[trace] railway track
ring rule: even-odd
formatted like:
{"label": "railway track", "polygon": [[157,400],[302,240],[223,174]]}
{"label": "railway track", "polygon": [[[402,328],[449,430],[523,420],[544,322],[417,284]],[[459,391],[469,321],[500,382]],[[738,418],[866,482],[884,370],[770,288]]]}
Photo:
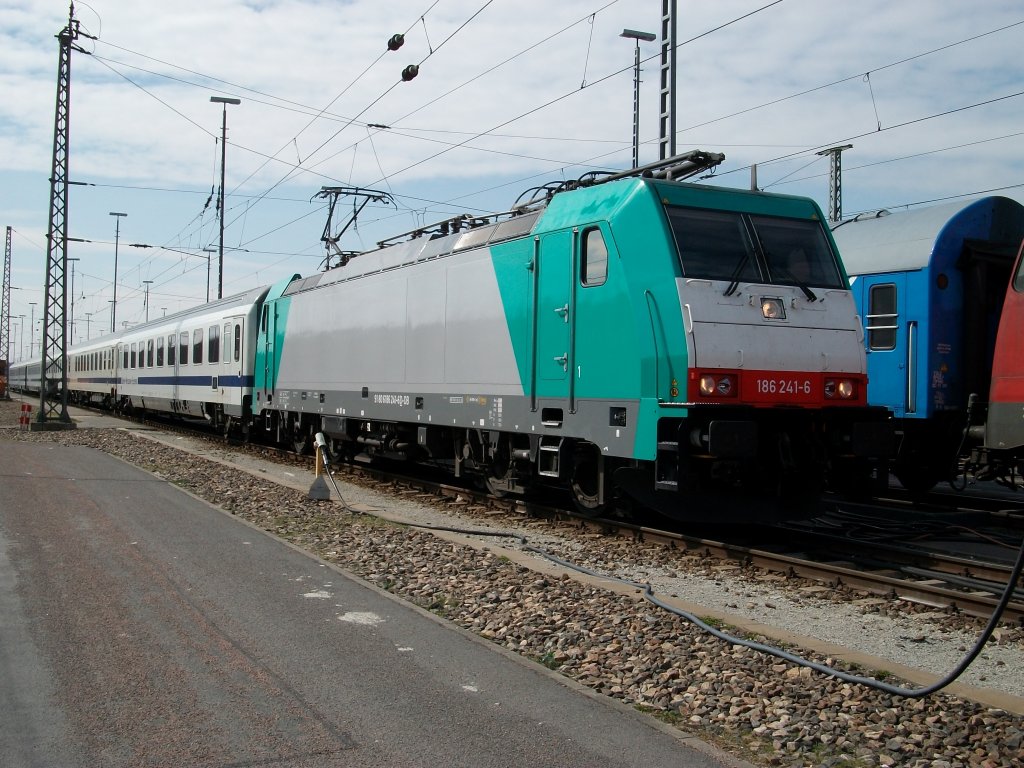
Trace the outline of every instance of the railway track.
{"label": "railway track", "polygon": [[[588,518],[561,506],[515,498],[499,498],[466,486],[357,464],[344,466],[339,477],[364,478],[378,485],[420,493],[445,505],[486,512],[491,515],[503,513],[515,519],[539,518],[565,526],[565,530],[580,530],[659,544],[681,553],[694,554],[736,565],[814,582],[832,590],[847,588],[888,599],[899,599],[910,605],[986,618],[991,615],[1006,587],[1012,557],[1021,540],[1012,541],[1011,531],[1023,527],[1017,510],[1005,512],[1005,503],[994,514],[990,503],[967,507],[968,497],[959,496],[958,514],[987,515],[1010,526],[997,544],[1005,550],[1005,557],[966,555],[950,551],[948,539],[942,549],[920,541],[898,543],[884,524],[894,511],[904,515],[908,505],[901,499],[887,505],[845,505],[856,509],[856,517],[851,520],[849,511],[830,512],[811,522],[759,527],[715,538],[611,518]],[[311,469],[315,459],[273,447],[247,443],[236,443],[232,446],[271,460]],[[1012,624],[1024,624],[1024,589],[1016,588],[1002,620]],[[865,526],[865,520],[876,522],[881,533],[875,538],[849,536],[850,529]],[[148,420],[152,426],[197,435],[190,426]],[[197,433],[220,446],[226,445],[223,437]]]}

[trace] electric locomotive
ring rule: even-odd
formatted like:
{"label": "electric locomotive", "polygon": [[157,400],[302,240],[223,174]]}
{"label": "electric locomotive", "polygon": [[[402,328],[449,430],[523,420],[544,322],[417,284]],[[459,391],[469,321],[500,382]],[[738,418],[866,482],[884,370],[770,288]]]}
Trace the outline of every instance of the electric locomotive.
{"label": "electric locomotive", "polygon": [[318,430],[330,439],[334,453],[358,460],[382,456],[438,463],[458,475],[472,475],[497,493],[523,493],[542,483],[568,487],[581,510],[600,511],[615,497],[629,496],[678,519],[722,519],[728,499],[740,501],[731,508],[758,517],[806,514],[825,485],[862,489],[887,476],[888,412],[868,406],[864,348],[849,285],[818,205],[809,199],[682,183],[672,178],[720,163],[722,156],[696,152],[658,164],[553,190],[496,218],[444,222],[305,278],[291,278],[271,287],[261,309],[256,352],[253,415],[256,427],[304,449]]}
{"label": "electric locomotive", "polygon": [[979,413],[977,398],[969,404],[967,438],[971,451],[966,469],[979,479],[995,479],[1016,489],[1015,477],[1024,476],[1024,338],[1021,333],[1024,328],[1024,241],[1022,243],[1008,287],[1000,319],[992,365],[992,379],[987,409]]}
{"label": "electric locomotive", "polygon": [[844,221],[833,227],[833,235],[852,281],[853,294],[864,325],[870,402],[893,411],[897,442],[892,468],[897,480],[910,491],[923,492],[955,476],[965,449],[965,431],[969,417],[983,423],[986,396],[992,386],[996,338],[1014,260],[1024,234],[1024,206],[1011,199],[995,196],[896,213],[882,211]]}

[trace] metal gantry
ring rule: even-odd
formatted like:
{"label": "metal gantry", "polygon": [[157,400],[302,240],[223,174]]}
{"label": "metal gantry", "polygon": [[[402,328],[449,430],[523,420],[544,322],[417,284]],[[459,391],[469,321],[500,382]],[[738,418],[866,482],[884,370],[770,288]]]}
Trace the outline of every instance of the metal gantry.
{"label": "metal gantry", "polygon": [[58,35],[59,51],[50,198],[50,211],[47,235],[47,265],[45,282],[42,342],[42,358],[40,370],[40,404],[36,421],[41,425],[51,420],[62,424],[71,425],[67,410],[67,371],[64,363],[67,352],[66,323],[67,287],[65,278],[67,267],[67,226],[70,117],[71,50],[85,51],[74,43],[80,37],[79,24],[74,17],[74,4],[71,3],[68,24]]}

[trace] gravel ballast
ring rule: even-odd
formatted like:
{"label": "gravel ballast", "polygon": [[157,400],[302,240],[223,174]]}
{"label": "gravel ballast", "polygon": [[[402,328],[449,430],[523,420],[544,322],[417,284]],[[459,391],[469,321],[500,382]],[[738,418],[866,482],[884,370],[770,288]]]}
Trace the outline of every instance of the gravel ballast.
{"label": "gravel ballast", "polygon": [[[475,546],[428,532],[346,512],[334,502],[312,502],[305,492],[212,460],[207,460],[125,430],[81,430],[41,433],[2,429],[0,440],[46,440],[94,447],[131,462],[308,551],[504,647],[537,661],[599,692],[644,709],[747,760],[764,765],[825,766],[1011,766],[1024,764],[1024,720],[1022,716],[942,692],[923,699],[902,698],[825,676],[758,651],[712,637],[690,623],[642,600],[635,589],[612,590],[590,580],[572,578],[531,554],[511,556],[516,540],[488,540]],[[650,544],[580,533],[568,534],[542,522],[523,519],[515,528],[533,545],[598,571],[650,583],[657,594],[706,606],[710,616],[726,613],[795,631],[932,673],[950,670],[973,642],[980,623],[933,612],[905,613],[906,606],[861,595],[825,594],[819,586],[784,583],[771,574],[752,574]],[[1018,696],[1024,695],[1024,664],[1019,629],[1004,628],[988,645],[964,682]],[[341,487],[349,503],[374,506],[423,524],[498,528],[479,512],[469,520],[410,494],[388,496],[346,481]],[[17,424],[16,404],[0,409],[3,424]],[[802,654],[830,665],[836,659],[814,652]],[[499,528],[513,530],[504,516]]]}

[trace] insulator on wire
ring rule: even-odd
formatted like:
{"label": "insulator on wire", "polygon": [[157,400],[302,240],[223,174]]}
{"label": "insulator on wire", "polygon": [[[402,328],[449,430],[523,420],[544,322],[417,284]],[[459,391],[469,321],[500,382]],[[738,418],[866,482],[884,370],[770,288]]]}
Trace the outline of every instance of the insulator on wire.
{"label": "insulator on wire", "polygon": [[407,82],[410,81],[416,77],[419,71],[418,65],[414,64],[410,64],[402,70],[402,80]]}
{"label": "insulator on wire", "polygon": [[387,46],[390,51],[397,51],[404,43],[404,35],[400,33],[395,33],[388,41]]}

